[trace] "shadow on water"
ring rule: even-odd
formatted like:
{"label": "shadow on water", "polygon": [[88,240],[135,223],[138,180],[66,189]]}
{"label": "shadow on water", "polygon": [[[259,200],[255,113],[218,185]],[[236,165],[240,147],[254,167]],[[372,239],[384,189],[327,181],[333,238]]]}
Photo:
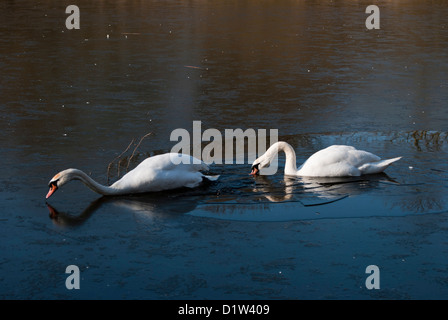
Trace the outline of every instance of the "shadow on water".
{"label": "shadow on water", "polygon": [[101,210],[107,205],[111,205],[131,211],[136,214],[142,215],[146,218],[154,219],[163,217],[168,218],[177,216],[188,212],[195,209],[197,203],[193,201],[179,199],[173,202],[171,198],[161,199],[159,195],[148,195],[129,196],[113,197],[106,197],[104,196],[95,200],[88,205],[79,215],[75,215],[58,210],[48,203],[46,203],[49,211],[49,216],[56,225],[67,227],[75,227],[83,224],[96,212]]}
{"label": "shadow on water", "polygon": [[75,227],[83,224],[97,212],[102,210],[107,206],[111,205],[120,209],[123,209],[139,215],[147,219],[173,218],[191,211],[195,209],[199,203],[199,199],[191,196],[195,194],[200,194],[204,197],[208,194],[206,190],[208,183],[204,183],[203,185],[195,189],[188,189],[184,188],[180,189],[160,192],[141,194],[117,196],[103,196],[93,201],[79,214],[74,214],[58,210],[47,202],[46,204],[49,211],[49,216],[55,224],[62,226]]}
{"label": "shadow on water", "polygon": [[[218,190],[219,196],[202,200],[196,209],[188,214],[205,217],[232,220],[263,221],[285,221],[327,218],[361,217],[382,215],[386,212],[393,215],[405,215],[404,211],[398,210],[391,212],[385,209],[383,201],[385,196],[379,197],[380,194],[395,193],[388,188],[399,187],[415,187],[417,184],[401,184],[396,180],[384,173],[359,177],[327,178],[290,177],[279,174],[275,176],[258,176],[247,181],[241,181],[232,188]],[[229,181],[221,181],[225,185]]]}
{"label": "shadow on water", "polygon": [[261,185],[256,188],[269,202],[298,202],[304,206],[316,206],[330,203],[341,200],[349,196],[357,195],[365,192],[369,189],[377,187],[378,183],[385,182],[398,183],[384,173],[374,175],[358,177],[295,177],[285,176],[280,180],[275,183],[270,182],[266,177],[257,177],[257,182]]}

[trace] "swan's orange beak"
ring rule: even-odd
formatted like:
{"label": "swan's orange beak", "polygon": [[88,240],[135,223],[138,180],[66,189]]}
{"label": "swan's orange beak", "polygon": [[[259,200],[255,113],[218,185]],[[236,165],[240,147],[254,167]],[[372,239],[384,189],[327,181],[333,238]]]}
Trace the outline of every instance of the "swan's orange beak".
{"label": "swan's orange beak", "polygon": [[53,184],[50,184],[50,188],[46,196],[46,199],[48,199],[58,188],[56,184],[55,183],[51,183]]}

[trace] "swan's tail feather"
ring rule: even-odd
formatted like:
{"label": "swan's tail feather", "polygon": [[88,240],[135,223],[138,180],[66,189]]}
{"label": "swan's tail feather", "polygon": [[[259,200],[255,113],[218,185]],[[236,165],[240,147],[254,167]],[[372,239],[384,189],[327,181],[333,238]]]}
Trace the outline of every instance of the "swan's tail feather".
{"label": "swan's tail feather", "polygon": [[221,175],[214,175],[212,176],[208,175],[204,175],[204,178],[208,179],[210,181],[217,181],[220,176]]}
{"label": "swan's tail feather", "polygon": [[384,161],[389,163],[390,164],[397,161],[401,159],[403,157],[398,157],[394,158],[385,160]]}
{"label": "swan's tail feather", "polygon": [[401,159],[403,157],[397,157],[395,158],[383,160],[376,162],[367,163],[358,168],[363,175],[366,174],[373,174],[382,172],[393,163]]}

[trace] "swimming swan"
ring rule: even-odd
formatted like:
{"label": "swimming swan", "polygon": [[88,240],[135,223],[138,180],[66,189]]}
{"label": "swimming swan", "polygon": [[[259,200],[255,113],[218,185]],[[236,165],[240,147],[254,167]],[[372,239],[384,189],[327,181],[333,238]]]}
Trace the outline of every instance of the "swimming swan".
{"label": "swimming swan", "polygon": [[296,155],[294,150],[290,144],[282,141],[275,143],[261,156],[252,163],[251,175],[258,175],[261,168],[268,166],[277,153],[281,151],[285,152],[286,158],[284,174],[286,175],[312,177],[333,177],[356,176],[379,173],[386,169],[392,163],[401,159],[401,157],[385,160],[381,160],[381,158],[369,152],[358,150],[351,146],[339,145],[332,145],[315,153],[310,157],[297,170],[296,163]]}
{"label": "swimming swan", "polygon": [[168,153],[147,158],[136,167],[110,186],[104,186],[95,181],[82,171],[77,169],[67,169],[56,174],[49,182],[49,191],[46,196],[47,199],[60,187],[72,180],[81,180],[84,184],[97,193],[104,195],[121,195],[160,191],[185,187],[192,188],[198,186],[205,178],[212,181],[217,180],[218,176],[211,176],[203,175],[200,171],[204,171],[208,170],[208,166],[203,162],[197,159],[187,155],[172,153]]}

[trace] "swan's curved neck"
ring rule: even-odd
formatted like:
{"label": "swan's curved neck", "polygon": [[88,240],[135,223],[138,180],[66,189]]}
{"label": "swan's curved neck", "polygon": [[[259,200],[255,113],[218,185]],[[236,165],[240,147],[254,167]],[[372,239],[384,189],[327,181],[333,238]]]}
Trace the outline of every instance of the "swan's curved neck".
{"label": "swan's curved neck", "polygon": [[82,171],[77,169],[73,169],[72,175],[72,179],[76,179],[81,181],[87,186],[94,191],[100,194],[105,195],[116,195],[120,193],[119,189],[107,186],[105,186],[99,183],[92,179],[92,178]]}
{"label": "swan's curved neck", "polygon": [[279,152],[282,151],[285,153],[285,157],[286,157],[284,174],[289,175],[296,175],[297,173],[296,159],[296,155],[294,150],[291,145],[285,142],[281,141],[274,144],[268,149],[266,153],[270,160]]}

